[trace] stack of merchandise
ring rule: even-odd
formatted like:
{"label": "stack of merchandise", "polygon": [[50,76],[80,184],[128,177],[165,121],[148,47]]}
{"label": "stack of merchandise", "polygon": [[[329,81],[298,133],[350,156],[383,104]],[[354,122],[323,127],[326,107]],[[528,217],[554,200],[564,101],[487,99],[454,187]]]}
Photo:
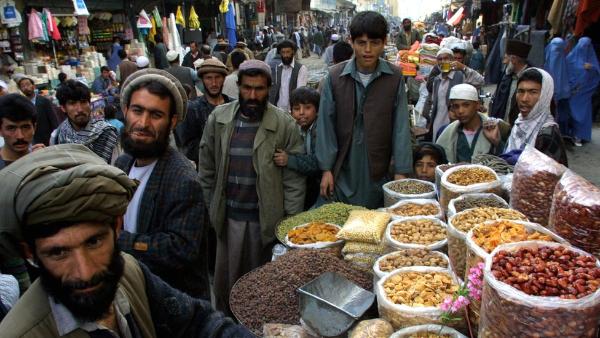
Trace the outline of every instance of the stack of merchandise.
{"label": "stack of merchandise", "polygon": [[419,51],[420,44],[417,40],[411,47],[411,48],[407,50],[400,50],[397,55],[397,61],[398,65],[401,69],[404,76],[417,76],[417,65],[420,59],[418,49]]}
{"label": "stack of merchandise", "polygon": [[424,77],[428,76],[433,68],[437,63],[436,55],[440,48],[438,44],[429,44],[425,43],[421,45],[419,51],[420,58],[419,65],[419,75]]}
{"label": "stack of merchandise", "polygon": [[345,260],[350,262],[358,269],[371,273],[373,265],[378,258],[388,251],[384,243],[383,236],[391,217],[389,213],[366,210],[356,210],[351,212],[343,228],[336,236],[340,239],[345,239],[345,244],[342,253]]}

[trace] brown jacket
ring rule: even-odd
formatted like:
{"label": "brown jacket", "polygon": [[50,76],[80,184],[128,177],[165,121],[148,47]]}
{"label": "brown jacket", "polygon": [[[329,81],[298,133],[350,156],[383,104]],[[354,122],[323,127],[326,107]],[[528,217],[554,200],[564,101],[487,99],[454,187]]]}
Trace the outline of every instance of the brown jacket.
{"label": "brown jacket", "polygon": [[136,63],[133,62],[128,60],[123,60],[119,65],[119,69],[120,77],[119,82],[120,80],[120,86],[124,83],[127,78],[128,77],[133,73],[138,70],[137,67]]}

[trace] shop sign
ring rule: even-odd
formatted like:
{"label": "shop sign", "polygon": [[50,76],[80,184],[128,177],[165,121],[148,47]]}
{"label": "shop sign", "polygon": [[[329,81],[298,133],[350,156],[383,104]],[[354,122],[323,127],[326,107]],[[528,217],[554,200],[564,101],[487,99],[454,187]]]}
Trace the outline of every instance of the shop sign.
{"label": "shop sign", "polygon": [[89,16],[89,12],[85,3],[84,0],[73,0],[73,4],[75,9],[75,15],[84,16]]}

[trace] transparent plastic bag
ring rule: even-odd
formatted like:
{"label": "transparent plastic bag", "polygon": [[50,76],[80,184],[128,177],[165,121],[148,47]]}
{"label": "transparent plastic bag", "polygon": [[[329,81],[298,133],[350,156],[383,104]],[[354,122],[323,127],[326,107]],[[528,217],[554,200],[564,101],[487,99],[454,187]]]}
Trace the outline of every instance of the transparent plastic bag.
{"label": "transparent plastic bag", "polygon": [[[404,199],[406,200],[401,200],[393,205],[384,210],[392,215],[392,219],[396,220],[401,218],[417,216],[426,216],[435,217],[443,221],[444,219],[444,214],[439,203],[434,199]],[[409,204],[424,205],[433,205],[437,210],[435,214],[417,213],[419,214],[401,214],[394,212],[394,210]]]}
{"label": "transparent plastic bag", "polygon": [[[509,208],[508,203],[498,195],[491,193],[472,193],[468,194],[461,195],[461,196],[451,200],[448,206],[447,217],[449,219],[457,213],[471,208],[457,209],[456,205],[462,202],[478,200],[489,200],[493,201],[492,204],[486,205],[484,206],[490,207]],[[483,207],[483,205],[479,206],[480,205],[473,207]]]}
{"label": "transparent plastic bag", "polygon": [[[377,299],[378,309],[380,317],[391,323],[395,330],[410,326],[425,324],[442,324],[440,316],[444,312],[437,306],[428,306],[420,307],[396,304],[389,300],[385,292],[384,284],[387,280],[395,275],[410,272],[433,273],[443,273],[449,275],[455,284],[459,287],[460,281],[452,271],[444,268],[434,267],[408,267],[398,269],[394,271],[378,281],[375,287],[375,292]],[[459,328],[464,327],[464,321],[454,321],[453,326]]]}
{"label": "transparent plastic bag", "polygon": [[438,194],[438,198],[441,192],[441,178],[445,172],[446,171],[451,168],[467,164],[469,163],[463,162],[465,163],[445,164],[441,164],[435,167],[435,183]]}
{"label": "transparent plastic bag", "polygon": [[382,255],[388,252],[393,249],[388,247],[385,243],[385,241],[381,241],[381,243],[377,244],[368,243],[360,242],[346,241],[342,250],[342,255],[362,253]]}
{"label": "transparent plastic bag", "polygon": [[[319,242],[308,244],[296,244],[290,241],[287,234],[285,240],[285,245],[290,248],[297,249],[321,249],[334,247],[343,246],[344,242],[343,240],[338,240],[334,242]],[[292,228],[294,229],[291,230],[309,226],[311,224],[309,223]],[[328,223],[326,224],[331,225],[341,230],[341,226],[329,223]]]}
{"label": "transparent plastic bag", "polygon": [[263,338],[308,338],[315,337],[311,335],[299,325],[279,324],[264,324],[263,329]]}
{"label": "transparent plastic bag", "polygon": [[[466,238],[467,254],[466,258],[465,273],[464,279],[466,280],[470,269],[474,267],[479,263],[484,263],[489,254],[485,250],[475,243],[473,236],[473,232],[477,230],[480,227],[489,225],[503,220],[494,220],[492,221],[488,221],[476,226],[467,233]],[[524,221],[508,220],[511,222],[523,225],[528,233],[538,232],[549,236],[558,243],[567,243],[564,239],[554,233],[546,228],[538,224]],[[469,306],[469,315],[472,325],[476,327],[479,325],[481,301],[473,300]]]}
{"label": "transparent plastic bag", "polygon": [[376,338],[389,337],[394,331],[392,325],[388,322],[382,319],[373,319],[360,321],[352,330],[348,336],[348,338]]}
{"label": "transparent plastic bag", "polygon": [[354,241],[376,244],[380,244],[387,225],[391,217],[388,213],[368,210],[354,210],[351,211],[347,220],[342,229],[337,235],[337,239],[343,239],[347,241]]}
{"label": "transparent plastic bag", "polygon": [[[435,199],[437,194],[435,184],[426,181],[415,179],[402,179],[400,180],[392,181],[385,183],[382,187],[384,194],[384,206],[388,207],[396,203],[401,200],[408,199]],[[397,192],[392,189],[393,185],[397,184],[399,182],[414,182],[418,184],[423,184],[427,185],[431,187],[431,192],[424,193],[418,194],[405,194]]]}
{"label": "transparent plastic bag", "polygon": [[410,337],[415,334],[429,334],[444,335],[449,336],[453,338],[468,338],[456,330],[450,327],[440,325],[430,324],[428,325],[420,325],[408,327],[400,330],[391,335],[389,338],[405,338]]}
{"label": "transparent plastic bag", "polygon": [[[480,165],[472,165],[462,165],[448,169],[443,175],[441,179],[441,183],[440,204],[444,210],[448,210],[448,205],[451,200],[467,193],[490,193],[501,194],[502,187],[501,186],[502,182],[496,173],[490,168]],[[466,185],[459,185],[448,182],[448,177],[458,171],[467,171],[471,169],[480,169],[486,171],[495,178],[493,181]]]}
{"label": "transparent plastic bag", "polygon": [[[494,256],[501,251],[515,252],[522,248],[558,247],[562,246],[583,255],[590,256],[588,253],[568,245],[542,241],[527,241],[501,245],[494,250],[486,259],[484,271],[484,282],[479,337],[485,338],[508,337],[558,337],[565,338],[588,337],[596,337],[598,330],[598,321],[600,317],[600,289],[585,297],[573,300],[556,297],[546,297],[529,295],[495,278],[491,272]],[[596,265],[600,266],[600,262],[596,261]]]}
{"label": "transparent plastic bag", "polygon": [[556,186],[550,215],[549,228],[567,240],[573,245],[584,250],[600,258],[600,189],[580,176],[569,170],[562,177]]}
{"label": "transparent plastic bag", "polygon": [[[373,265],[373,269],[375,277],[374,282],[376,282],[380,279],[384,277],[394,271],[382,271],[380,267],[380,263],[385,260],[393,257],[399,255],[405,254],[409,254],[415,249],[404,249],[402,250],[398,250],[385,255],[378,258]],[[447,263],[445,268],[450,269],[450,264],[448,256],[441,252],[437,251],[428,251],[433,255],[437,256]],[[416,264],[411,265],[406,265],[397,268],[407,267],[418,266],[430,266],[432,265]],[[443,268],[445,267],[439,266]]]}
{"label": "transparent plastic bag", "polygon": [[446,224],[442,221],[437,218],[433,217],[425,216],[417,216],[413,217],[406,217],[395,220],[389,223],[385,232],[385,239],[387,244],[394,249],[398,250],[403,249],[415,249],[438,250],[443,250],[447,242],[447,235],[444,239],[428,244],[404,243],[397,240],[392,237],[391,231],[394,225],[402,223],[407,221],[411,221],[428,220],[440,226],[446,234],[447,234],[446,228],[447,228]]}
{"label": "transparent plastic bag", "polygon": [[553,159],[539,151],[532,146],[528,145],[520,156],[515,167],[510,197],[511,207],[525,214],[531,221],[547,227],[554,192],[556,184],[567,168]]}

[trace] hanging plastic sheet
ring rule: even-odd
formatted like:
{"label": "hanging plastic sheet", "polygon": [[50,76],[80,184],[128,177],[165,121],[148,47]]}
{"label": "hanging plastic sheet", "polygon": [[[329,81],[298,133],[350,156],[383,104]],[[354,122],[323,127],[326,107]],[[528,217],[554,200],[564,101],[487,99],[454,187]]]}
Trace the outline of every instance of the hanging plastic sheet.
{"label": "hanging plastic sheet", "polygon": [[[228,10],[225,14],[225,22],[227,37],[229,39],[229,43],[232,48],[236,45],[237,41],[236,30],[235,13],[233,3],[229,3],[228,6]],[[226,1],[228,0],[223,0]]]}

